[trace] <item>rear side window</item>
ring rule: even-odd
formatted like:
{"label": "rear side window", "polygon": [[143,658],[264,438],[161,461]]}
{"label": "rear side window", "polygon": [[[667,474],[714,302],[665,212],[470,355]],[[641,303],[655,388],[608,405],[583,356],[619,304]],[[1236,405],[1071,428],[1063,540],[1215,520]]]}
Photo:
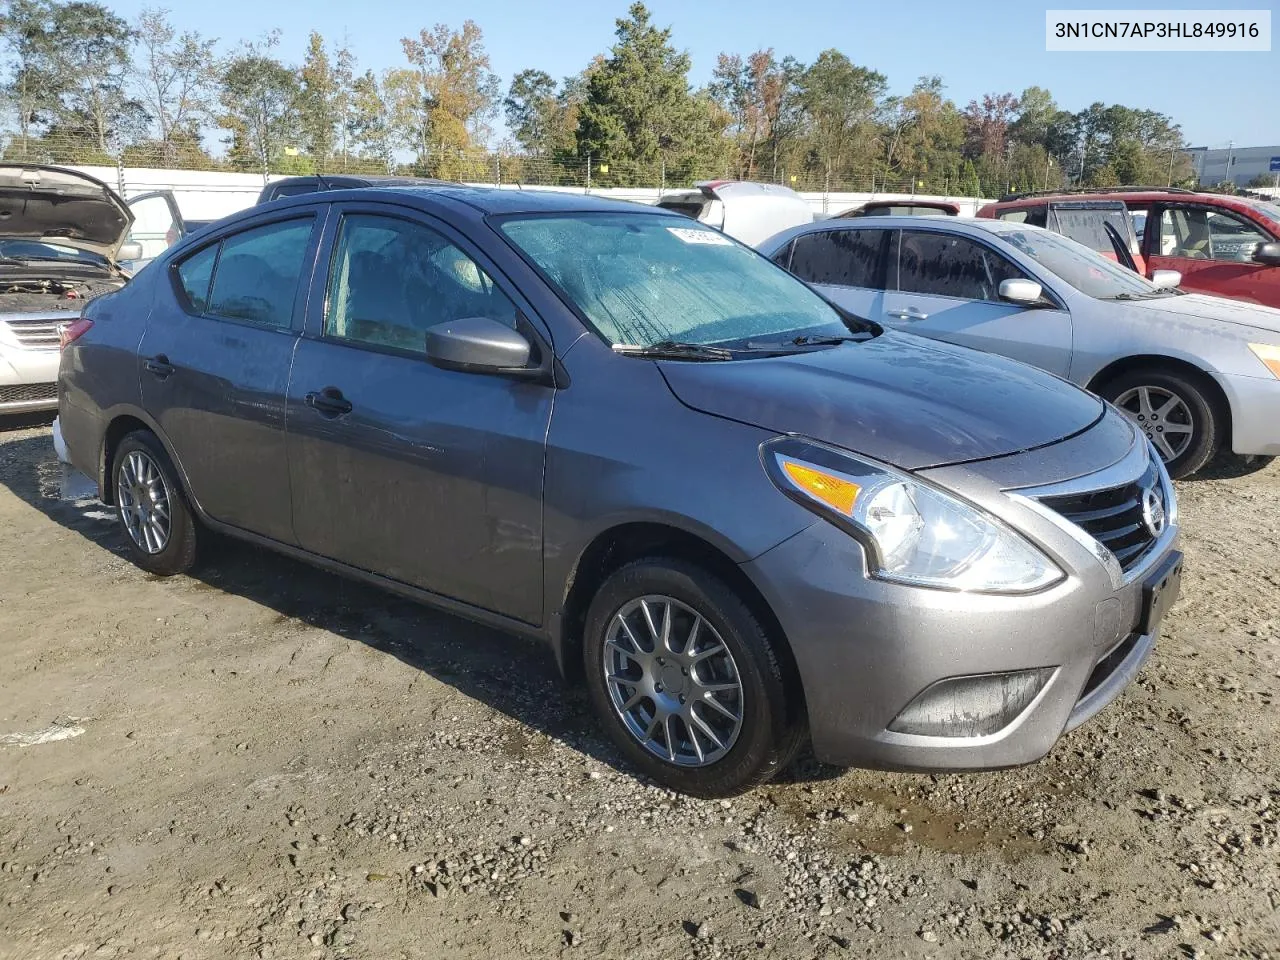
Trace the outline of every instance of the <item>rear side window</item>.
{"label": "rear side window", "polygon": [[308,218],[271,224],[230,236],[222,241],[207,310],[211,314],[277,328],[288,328],[291,324],[295,299],[314,222]]}
{"label": "rear side window", "polygon": [[200,313],[206,312],[208,304],[208,293],[218,252],[218,244],[202,250],[178,265],[177,272],[180,283],[192,309]]}
{"label": "rear side window", "polygon": [[1022,278],[1023,274],[1012,263],[980,244],[965,237],[940,233],[902,231],[898,259],[898,289],[904,292],[964,299],[997,301],[1000,282],[1006,279]]}
{"label": "rear side window", "polygon": [[801,279],[809,283],[871,288],[880,288],[879,270],[886,229],[826,231],[806,234],[796,238],[789,270]]}

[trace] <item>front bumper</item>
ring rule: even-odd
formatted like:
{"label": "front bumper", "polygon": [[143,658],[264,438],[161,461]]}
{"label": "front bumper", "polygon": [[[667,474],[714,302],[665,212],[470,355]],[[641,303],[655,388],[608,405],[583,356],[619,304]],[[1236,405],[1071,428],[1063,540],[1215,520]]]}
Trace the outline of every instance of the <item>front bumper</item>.
{"label": "front bumper", "polygon": [[[979,491],[970,468],[954,471],[947,485],[981,503],[1039,543],[1067,574],[1061,583],[1036,595],[1010,596],[953,593],[889,583],[867,576],[863,548],[852,538],[823,520],[743,566],[766,597],[788,638],[803,685],[815,755],[825,763],[919,771],[993,769],[1026,764],[1044,757],[1062,733],[1092,717],[1120,694],[1150,655],[1157,637],[1143,632],[1144,584],[1176,551],[1177,528],[1172,525],[1133,569],[1123,573],[1099,560],[1097,543],[1065,533],[1061,523],[998,490]],[[959,678],[1037,670],[1049,677],[1022,711],[993,733],[969,736],[922,735],[889,729],[905,708],[932,686]]]}
{"label": "front bumper", "polygon": [[1217,380],[1227,397],[1231,414],[1232,432],[1230,445],[1232,452],[1240,455],[1280,456],[1280,420],[1276,415],[1280,408],[1280,379],[1270,376],[1257,377],[1219,374]]}
{"label": "front bumper", "polygon": [[58,403],[56,386],[59,367],[59,352],[55,349],[30,349],[0,344],[0,415],[23,413],[57,409]]}

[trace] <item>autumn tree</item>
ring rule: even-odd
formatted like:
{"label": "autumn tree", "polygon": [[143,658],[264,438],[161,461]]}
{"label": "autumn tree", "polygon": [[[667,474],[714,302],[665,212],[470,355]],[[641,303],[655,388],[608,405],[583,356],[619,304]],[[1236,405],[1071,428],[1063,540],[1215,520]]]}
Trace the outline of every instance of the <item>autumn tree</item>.
{"label": "autumn tree", "polygon": [[822,52],[798,79],[799,102],[806,116],[811,147],[820,171],[826,179],[844,172],[847,162],[860,155],[870,159],[860,146],[871,143],[870,130],[879,99],[885,92],[888,80],[880,73],[854,64],[842,53],[833,48]]}
{"label": "autumn tree", "polygon": [[333,153],[339,124],[338,109],[338,82],[322,36],[314,30],[309,34],[307,50],[299,75],[298,120],[303,142],[318,171],[324,172]]}

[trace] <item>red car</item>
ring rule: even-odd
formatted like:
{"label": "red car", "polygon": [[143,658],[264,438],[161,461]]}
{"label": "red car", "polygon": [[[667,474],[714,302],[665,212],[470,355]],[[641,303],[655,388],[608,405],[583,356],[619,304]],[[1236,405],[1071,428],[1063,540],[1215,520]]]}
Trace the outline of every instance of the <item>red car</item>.
{"label": "red car", "polygon": [[1140,248],[1139,270],[1149,277],[1157,270],[1174,270],[1182,274],[1181,288],[1191,292],[1211,294],[1280,308],[1280,205],[1256,199],[1167,188],[1129,188],[1089,192],[1021,195],[983,206],[977,216],[1021,221],[1054,228],[1047,220],[1049,210],[1059,204],[1079,202],[1122,201],[1133,219]]}

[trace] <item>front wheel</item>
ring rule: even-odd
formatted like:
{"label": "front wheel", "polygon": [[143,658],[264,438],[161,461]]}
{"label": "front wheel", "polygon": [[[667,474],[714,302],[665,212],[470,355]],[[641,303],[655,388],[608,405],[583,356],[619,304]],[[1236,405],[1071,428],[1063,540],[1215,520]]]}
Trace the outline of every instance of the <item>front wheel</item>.
{"label": "front wheel", "polygon": [[701,568],[681,561],[653,558],[630,563],[613,574],[600,588],[589,609],[584,640],[585,673],[592,702],[614,741],[636,767],[671,789],[703,797],[732,796],[765,781],[789,763],[804,733],[798,705],[788,687],[774,642],[746,603],[724,582]]}
{"label": "front wheel", "polygon": [[1217,451],[1221,430],[1218,414],[1207,390],[1197,379],[1177,371],[1153,368],[1130,371],[1103,385],[1098,392],[1118,407],[1150,440],[1160,455],[1171,477],[1178,479],[1194,474],[1204,467]]}

